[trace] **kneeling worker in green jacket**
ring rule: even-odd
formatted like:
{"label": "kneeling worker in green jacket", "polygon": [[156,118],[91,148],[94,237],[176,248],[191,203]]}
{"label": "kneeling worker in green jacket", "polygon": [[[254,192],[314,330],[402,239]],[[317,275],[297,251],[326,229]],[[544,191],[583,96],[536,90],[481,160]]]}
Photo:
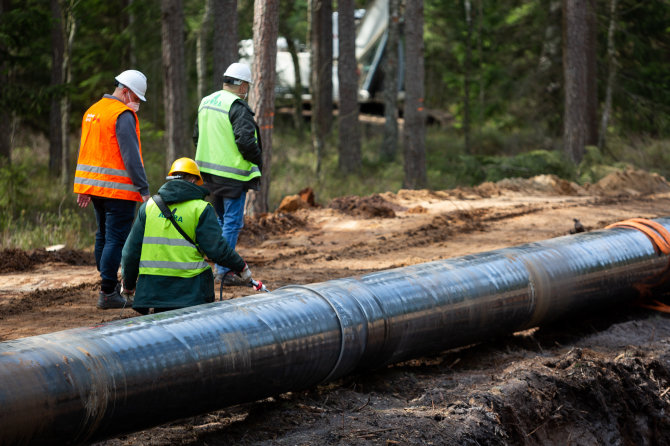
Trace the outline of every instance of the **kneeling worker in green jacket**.
{"label": "kneeling worker in green jacket", "polygon": [[[191,158],[180,158],[173,163],[165,184],[159,189],[158,194],[141,205],[123,249],[121,265],[123,286],[127,296],[134,293],[133,308],[141,314],[147,314],[151,308],[158,312],[208,303],[214,300],[214,280],[211,266],[205,261],[204,254],[218,264],[225,266],[236,272],[245,282],[252,283],[251,273],[245,261],[230,247],[222,236],[214,208],[203,198],[210,192],[201,186],[203,181],[197,165]],[[160,206],[169,208],[173,218],[161,211]],[[174,223],[182,229],[182,234]]]}

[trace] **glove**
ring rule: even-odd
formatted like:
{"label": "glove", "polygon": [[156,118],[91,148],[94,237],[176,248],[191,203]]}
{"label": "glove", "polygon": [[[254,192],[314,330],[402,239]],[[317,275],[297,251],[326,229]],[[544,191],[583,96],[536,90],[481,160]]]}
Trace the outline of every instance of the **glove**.
{"label": "glove", "polygon": [[126,299],[129,304],[132,304],[135,291],[134,289],[129,289],[124,285],[122,280],[121,285],[121,289],[119,294]]}
{"label": "glove", "polygon": [[252,275],[250,270],[248,266],[245,261],[245,265],[243,269],[239,274],[242,280],[246,283],[250,283],[252,280]]}

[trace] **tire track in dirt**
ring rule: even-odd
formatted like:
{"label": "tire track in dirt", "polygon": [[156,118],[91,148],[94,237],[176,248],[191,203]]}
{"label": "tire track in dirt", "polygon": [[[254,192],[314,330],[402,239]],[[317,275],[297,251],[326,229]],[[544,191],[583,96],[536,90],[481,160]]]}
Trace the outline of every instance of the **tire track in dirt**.
{"label": "tire track in dirt", "polygon": [[484,208],[469,210],[461,210],[435,215],[430,222],[415,228],[395,233],[390,236],[379,236],[373,241],[361,242],[331,250],[322,247],[316,248],[302,248],[290,253],[283,253],[269,260],[265,259],[266,263],[271,262],[289,261],[298,257],[304,257],[311,262],[319,260],[356,259],[385,255],[410,248],[445,242],[455,234],[479,231],[486,231],[489,223],[521,216],[542,211],[546,207],[537,205],[521,205],[509,210],[494,208]]}
{"label": "tire track in dirt", "polygon": [[[290,252],[285,252],[271,258],[258,259],[261,264],[291,260],[300,257],[313,261],[324,260],[357,259],[373,257],[406,250],[410,248],[443,243],[455,235],[488,231],[491,224],[549,210],[592,207],[610,207],[631,202],[652,202],[648,198],[622,196],[618,197],[594,197],[586,201],[539,204],[513,204],[508,208],[496,206],[457,210],[435,215],[429,223],[389,235],[377,236],[374,241],[362,241],[348,246],[330,250],[323,246],[315,247],[303,247]],[[604,226],[620,219],[598,222]]]}

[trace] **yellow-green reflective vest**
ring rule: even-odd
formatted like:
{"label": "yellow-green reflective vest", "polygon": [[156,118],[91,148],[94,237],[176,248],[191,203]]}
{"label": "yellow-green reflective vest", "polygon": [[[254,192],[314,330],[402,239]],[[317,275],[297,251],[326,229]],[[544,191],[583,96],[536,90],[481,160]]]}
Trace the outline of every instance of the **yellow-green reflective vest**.
{"label": "yellow-green reflective vest", "polygon": [[[198,141],[195,160],[202,172],[246,182],[261,175],[258,166],[244,159],[237,147],[229,114],[231,105],[240,98],[234,94],[223,89],[204,98],[201,102],[198,112]],[[256,140],[259,137],[255,133]]]}
{"label": "yellow-green reflective vest", "polygon": [[[164,216],[152,198],[146,203],[146,220],[138,274],[168,276],[190,278],[198,275],[210,267],[198,250],[177,231],[171,221]],[[180,227],[194,240],[197,225],[201,214],[209,204],[203,200],[197,199],[168,205]]]}

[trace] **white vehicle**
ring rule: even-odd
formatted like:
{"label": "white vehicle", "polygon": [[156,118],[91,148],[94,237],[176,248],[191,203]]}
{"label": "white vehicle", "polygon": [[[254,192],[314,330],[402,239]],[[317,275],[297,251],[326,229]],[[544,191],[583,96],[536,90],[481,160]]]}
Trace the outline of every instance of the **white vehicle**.
{"label": "white vehicle", "polygon": [[[386,50],[388,35],[387,30],[389,10],[388,5],[388,0],[374,0],[368,9],[356,11],[356,17],[359,21],[356,32],[355,51],[356,58],[360,70],[358,99],[360,103],[375,102],[382,102],[381,95],[383,77],[381,67],[381,61]],[[276,83],[275,90],[278,98],[291,98],[296,82],[293,61],[284,36],[277,39]],[[304,102],[308,102],[312,99],[309,92],[310,72],[310,51],[299,51],[297,55],[299,64],[302,89],[302,97]],[[333,91],[333,98],[336,103],[339,97],[339,86],[337,70],[338,46],[337,12],[333,12],[333,71],[332,75]],[[240,41],[240,58],[248,64],[253,64],[253,43],[251,39]],[[404,53],[400,44],[398,63],[399,70],[398,91],[402,97]]]}

